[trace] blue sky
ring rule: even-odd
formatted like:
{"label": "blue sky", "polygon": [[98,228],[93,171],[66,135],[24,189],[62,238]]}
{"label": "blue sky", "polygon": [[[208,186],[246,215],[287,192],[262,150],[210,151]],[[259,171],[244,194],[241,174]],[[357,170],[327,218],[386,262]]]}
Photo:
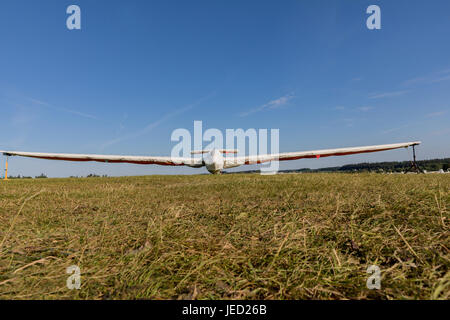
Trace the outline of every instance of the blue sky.
{"label": "blue sky", "polygon": [[[0,108],[1,112],[0,149],[28,151],[152,155],[169,155],[175,143],[170,141],[171,132],[178,128],[193,129],[193,120],[202,120],[205,128],[280,128],[280,152],[422,140],[417,157],[424,159],[450,156],[450,1],[273,1],[166,1],[39,1],[7,0],[0,4]],[[89,174],[128,175],[207,172],[203,169],[173,168],[154,166],[90,164],[11,158],[9,174],[63,176]],[[398,150],[388,152],[313,160],[300,160],[282,164],[282,168],[322,167],[367,161],[410,160],[410,151]],[[66,9],[71,3],[81,7],[82,30],[66,29]],[[381,7],[381,30],[368,30],[366,8],[373,3]]]}

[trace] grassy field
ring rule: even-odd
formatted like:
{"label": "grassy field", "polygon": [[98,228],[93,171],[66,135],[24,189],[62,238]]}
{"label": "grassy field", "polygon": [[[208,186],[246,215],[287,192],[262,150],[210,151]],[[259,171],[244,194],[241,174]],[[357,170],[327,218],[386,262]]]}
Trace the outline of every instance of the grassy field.
{"label": "grassy field", "polygon": [[[450,236],[449,229],[450,175],[317,174],[291,174],[271,176],[251,175],[148,176],[144,177],[12,180],[0,182],[0,298],[5,299],[317,299],[450,299]],[[81,271],[81,290],[68,290],[66,267],[77,264]],[[381,290],[369,290],[366,286],[369,265],[378,265],[381,271]]]}

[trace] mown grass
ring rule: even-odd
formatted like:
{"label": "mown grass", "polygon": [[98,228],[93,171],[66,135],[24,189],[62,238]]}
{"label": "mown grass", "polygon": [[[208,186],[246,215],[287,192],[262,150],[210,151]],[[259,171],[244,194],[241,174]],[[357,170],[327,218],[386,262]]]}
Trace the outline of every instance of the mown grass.
{"label": "mown grass", "polygon": [[[291,174],[271,176],[243,175],[156,176],[111,178],[17,180],[0,183],[0,298],[7,299],[311,299],[450,299],[450,238],[449,227],[450,175],[324,174]],[[69,290],[66,285],[66,267],[77,264],[81,270],[81,290]],[[381,270],[381,290],[368,290],[366,268],[377,264]]]}

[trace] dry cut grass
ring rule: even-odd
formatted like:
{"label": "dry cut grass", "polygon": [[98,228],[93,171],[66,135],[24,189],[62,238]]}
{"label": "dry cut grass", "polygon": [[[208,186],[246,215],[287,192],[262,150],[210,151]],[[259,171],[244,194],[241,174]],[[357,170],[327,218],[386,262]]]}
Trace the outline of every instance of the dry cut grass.
{"label": "dry cut grass", "polygon": [[[17,180],[0,183],[0,297],[4,299],[330,299],[450,299],[450,242],[449,225],[450,175],[324,174],[291,174],[271,176],[245,175],[156,176],[111,178]],[[81,290],[69,290],[66,285],[66,267],[77,264],[81,270]],[[381,268],[381,290],[370,290],[366,287],[367,267],[375,264]]]}

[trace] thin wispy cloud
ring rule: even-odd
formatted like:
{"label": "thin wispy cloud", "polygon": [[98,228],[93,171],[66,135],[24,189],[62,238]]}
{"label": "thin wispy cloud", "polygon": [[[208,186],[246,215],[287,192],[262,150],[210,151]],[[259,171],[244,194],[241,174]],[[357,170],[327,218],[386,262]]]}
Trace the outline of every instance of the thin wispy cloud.
{"label": "thin wispy cloud", "polygon": [[431,80],[432,83],[435,83],[445,81],[450,80],[450,75],[442,77],[440,77],[436,78]]}
{"label": "thin wispy cloud", "polygon": [[450,69],[445,69],[440,71],[424,76],[417,77],[410,79],[407,80],[402,83],[403,86],[408,86],[438,83],[443,81],[447,81],[450,80]]}
{"label": "thin wispy cloud", "polygon": [[34,116],[25,108],[21,105],[15,104],[16,110],[13,114],[9,121],[10,122],[12,126],[20,127],[22,128],[25,126],[29,127],[31,123],[34,119]]}
{"label": "thin wispy cloud", "polygon": [[428,81],[426,77],[417,77],[406,80],[401,84],[404,86],[409,86],[417,84],[424,83]]}
{"label": "thin wispy cloud", "polygon": [[59,107],[54,106],[46,102],[31,98],[27,98],[30,102],[53,110],[67,113],[86,118],[96,120],[100,120],[96,116],[89,114],[70,109]]}
{"label": "thin wispy cloud", "polygon": [[377,99],[384,98],[401,96],[409,92],[409,90],[400,90],[402,91],[385,92],[383,93],[373,94],[369,96],[369,99]]}
{"label": "thin wispy cloud", "polygon": [[370,106],[363,106],[354,108],[352,107],[337,106],[333,108],[332,109],[332,110],[341,111],[358,112],[367,112],[374,109],[374,107]]}
{"label": "thin wispy cloud", "polygon": [[450,67],[449,69],[445,69],[438,72],[440,74],[445,74],[450,73]]}
{"label": "thin wispy cloud", "polygon": [[256,108],[254,108],[245,112],[240,113],[239,116],[242,117],[248,116],[248,115],[263,111],[276,109],[281,107],[287,104],[294,96],[293,94],[288,94],[286,95],[281,97],[270,101]]}
{"label": "thin wispy cloud", "polygon": [[373,109],[375,109],[371,106],[361,106],[363,107],[359,107],[358,110],[363,112],[367,112]]}
{"label": "thin wispy cloud", "polygon": [[176,116],[184,113],[190,110],[199,105],[205,101],[211,98],[215,93],[215,91],[206,96],[201,98],[193,103],[182,108],[175,110],[164,115],[164,116],[157,120],[148,124],[148,125],[143,128],[139,130],[108,141],[101,145],[100,148],[102,150],[107,147],[130,139],[134,139],[146,134],[164,122]]}
{"label": "thin wispy cloud", "polygon": [[436,117],[441,116],[447,113],[447,111],[446,110],[442,110],[442,111],[433,112],[433,113],[426,114],[426,117],[430,118],[431,117]]}
{"label": "thin wispy cloud", "polygon": [[435,136],[439,136],[446,135],[450,134],[450,128],[447,128],[445,129],[433,131],[430,134],[430,135]]}
{"label": "thin wispy cloud", "polygon": [[[414,126],[417,127],[423,126],[424,122],[425,121],[421,120],[419,121],[415,121],[403,124],[403,125],[381,131],[381,134],[386,134],[390,133]],[[421,119],[441,116],[447,113],[447,110],[444,110],[440,111],[426,114],[421,117]],[[430,120],[429,120],[427,121],[432,121]]]}
{"label": "thin wispy cloud", "polygon": [[334,122],[341,124],[343,124],[347,127],[353,127],[355,123],[358,119],[352,118],[340,118],[342,119],[338,119]]}
{"label": "thin wispy cloud", "polygon": [[124,113],[122,119],[123,120],[119,123],[118,130],[117,134],[121,133],[125,128],[125,123],[128,118],[128,114],[126,113]]}
{"label": "thin wispy cloud", "polygon": [[15,103],[10,103],[10,106],[12,106],[10,116],[8,120],[8,124],[12,129],[9,135],[8,142],[3,144],[1,144],[3,148],[16,149],[21,146],[29,139],[30,133],[33,131],[36,118],[36,113],[32,112],[29,107],[21,104]]}
{"label": "thin wispy cloud", "polygon": [[410,124],[404,124],[404,125],[396,127],[381,131],[382,134],[386,134],[394,132],[408,127],[412,125]]}

